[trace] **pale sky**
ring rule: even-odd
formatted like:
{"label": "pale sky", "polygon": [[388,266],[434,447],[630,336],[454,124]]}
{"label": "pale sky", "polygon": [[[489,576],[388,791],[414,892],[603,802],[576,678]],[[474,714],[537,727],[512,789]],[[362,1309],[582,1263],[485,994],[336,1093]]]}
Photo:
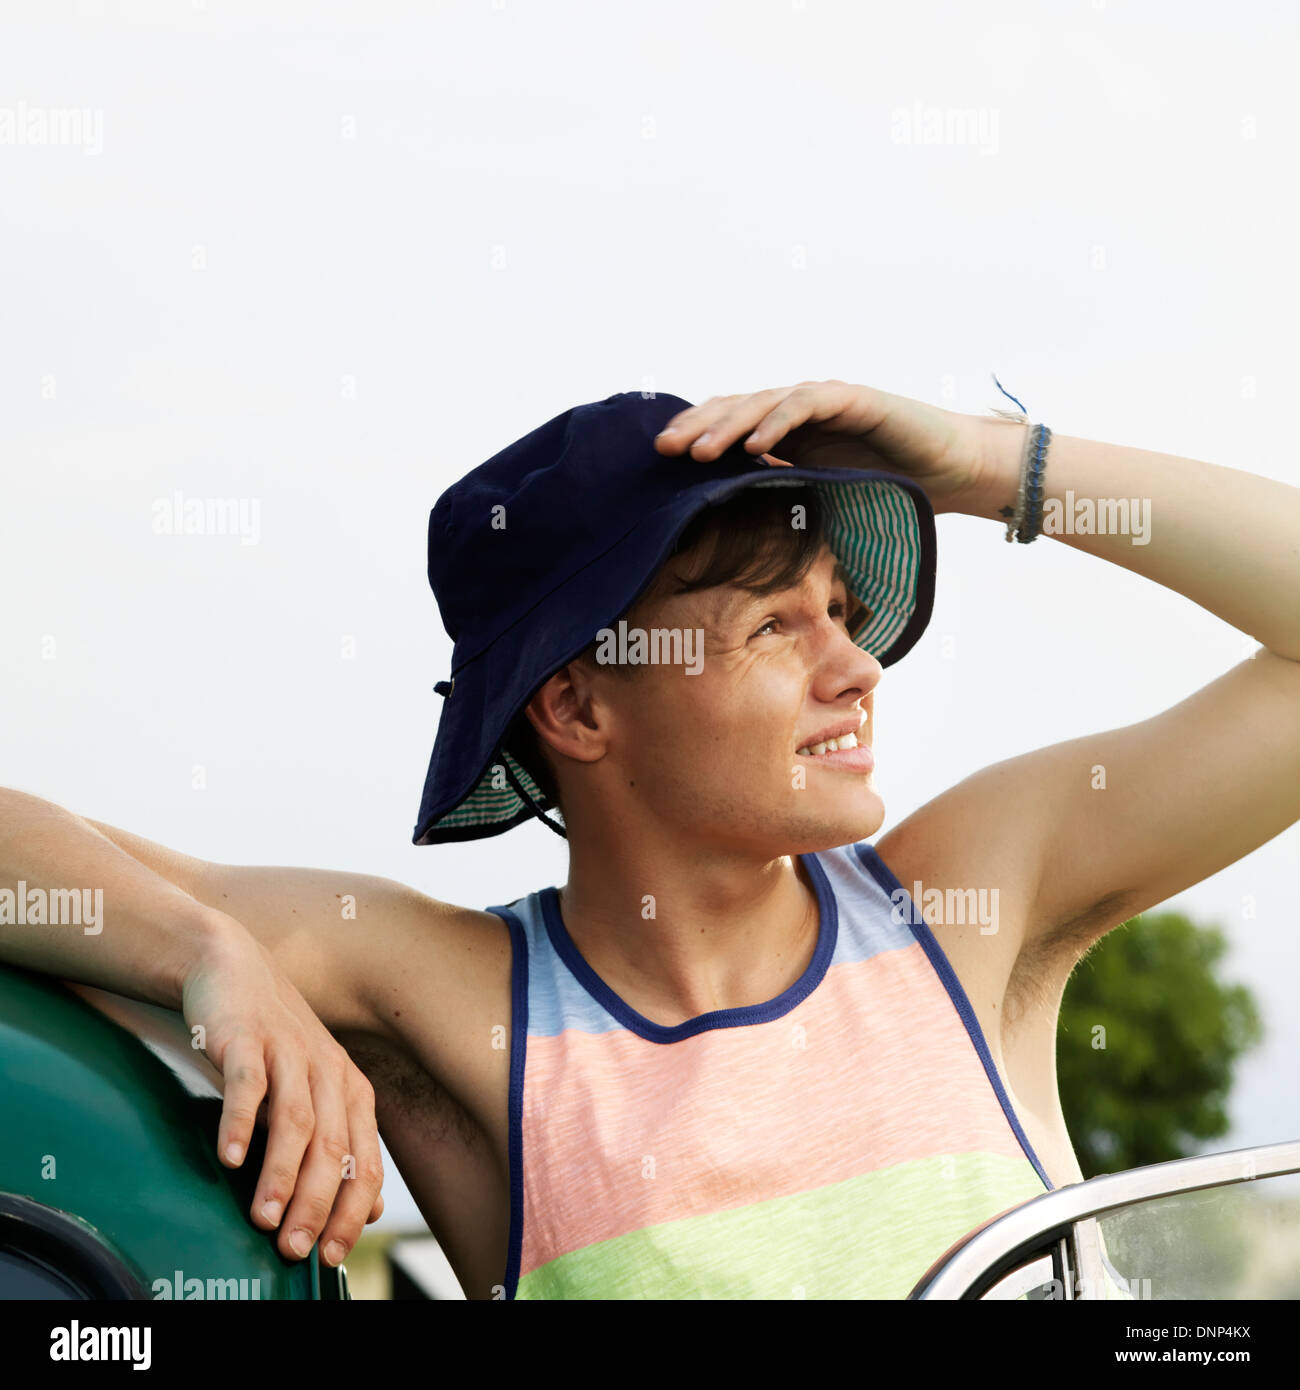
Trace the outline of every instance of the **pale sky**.
{"label": "pale sky", "polygon": [[[4,591],[2,781],[184,851],[223,862],[315,865],[384,875],[477,908],[564,881],[564,845],[536,823],[478,843],[418,848],[409,843],[451,656],[424,573],[428,509],[454,479],[561,410],[620,391],[651,388],[693,400],[832,376],[976,414],[1001,404],[991,373],[1057,432],[1202,459],[1300,485],[1293,404],[1297,368],[1295,14],[1283,6],[1074,0],[1070,5],[785,3],[321,4],[7,4],[0,22],[0,316],[0,585]],[[876,689],[878,782],[892,823],[978,767],[1021,751],[1154,715],[1232,667],[1254,644],[1183,597],[1050,540],[1009,547],[993,522],[941,516],[937,602],[926,636]],[[1169,904],[1231,937],[1226,974],[1255,992],[1270,1036],[1240,1070],[1222,1149],[1298,1137],[1299,826]],[[155,500],[243,498],[251,537],[156,535]],[[385,1224],[419,1223],[390,1158]],[[1214,759],[1215,729],[1187,756]]]}

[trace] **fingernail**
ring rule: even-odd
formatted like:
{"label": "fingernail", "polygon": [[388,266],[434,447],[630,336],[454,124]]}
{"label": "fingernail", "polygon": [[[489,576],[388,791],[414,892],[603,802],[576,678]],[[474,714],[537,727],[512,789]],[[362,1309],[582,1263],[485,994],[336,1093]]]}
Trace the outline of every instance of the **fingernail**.
{"label": "fingernail", "polygon": [[232,1142],[228,1144],[225,1152],[227,1160],[232,1163],[237,1163],[241,1160],[243,1152],[242,1145],[237,1142]]}
{"label": "fingernail", "polygon": [[331,1240],[327,1245],[324,1252],[326,1263],[336,1265],[342,1261],[345,1253],[345,1248],[342,1242],[337,1240]]}
{"label": "fingernail", "polygon": [[311,1248],[313,1242],[310,1233],[300,1227],[292,1233],[289,1242],[291,1248],[298,1256],[305,1256]]}
{"label": "fingernail", "polygon": [[698,438],[694,441],[696,445],[703,444],[709,441],[711,437],[710,433],[706,431],[697,437]]}
{"label": "fingernail", "polygon": [[283,1212],[283,1205],[278,1201],[271,1200],[267,1202],[262,1209],[262,1215],[265,1219],[273,1224],[278,1224]]}

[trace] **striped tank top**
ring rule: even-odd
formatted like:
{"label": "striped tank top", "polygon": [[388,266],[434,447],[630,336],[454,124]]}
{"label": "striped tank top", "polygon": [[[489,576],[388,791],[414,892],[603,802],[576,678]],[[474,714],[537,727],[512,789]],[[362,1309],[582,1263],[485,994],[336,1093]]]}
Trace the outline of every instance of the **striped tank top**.
{"label": "striped tank top", "polygon": [[1009,1101],[965,992],[928,926],[873,846],[863,842],[800,857],[817,892],[821,927],[812,960],[798,982],[764,1005],[713,1011],[673,1026],[655,1024],[630,1007],[593,972],[566,932],[554,886],[489,910],[506,920],[513,950],[509,1123],[510,1235],[504,1297],[521,1299],[614,1298],[662,1299],[904,1298],[947,1247],[991,1217],[1053,1188]]}

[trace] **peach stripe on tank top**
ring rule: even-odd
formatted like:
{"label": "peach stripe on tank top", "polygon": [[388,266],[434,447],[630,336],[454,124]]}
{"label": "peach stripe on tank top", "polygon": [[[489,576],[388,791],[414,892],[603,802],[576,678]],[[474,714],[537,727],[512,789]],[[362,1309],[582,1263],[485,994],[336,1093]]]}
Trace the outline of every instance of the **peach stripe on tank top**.
{"label": "peach stripe on tank top", "polygon": [[[671,1044],[656,1044],[623,1029],[595,1035],[568,1028],[557,1037],[528,1037],[523,1110],[524,1223],[521,1274],[572,1250],[670,1220],[723,1211],[831,1184],[911,1160],[970,1151],[1025,1158],[960,1017],[918,943],[861,960],[834,964],[811,996],[783,1017],[762,1024],[710,1030]],[[558,1178],[539,1196],[529,1176],[540,1170]]]}

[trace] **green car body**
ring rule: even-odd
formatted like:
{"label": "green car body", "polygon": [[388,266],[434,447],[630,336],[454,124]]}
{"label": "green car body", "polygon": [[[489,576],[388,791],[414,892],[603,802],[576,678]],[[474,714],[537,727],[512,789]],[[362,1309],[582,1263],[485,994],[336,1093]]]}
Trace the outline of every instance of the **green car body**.
{"label": "green car body", "polygon": [[[259,1126],[243,1166],[232,1170],[219,1163],[216,1148],[221,1102],[217,1094],[201,1095],[183,1080],[185,1067],[167,1063],[136,1034],[59,980],[0,966],[0,1296],[26,1298],[173,1298],[348,1299],[346,1271],[319,1264],[315,1248],[303,1261],[287,1261],[275,1247],[274,1236],[255,1228],[248,1216],[264,1153],[265,1133]],[[124,1006],[167,1018],[177,1037],[189,1039],[181,1016],[123,1000]]]}

